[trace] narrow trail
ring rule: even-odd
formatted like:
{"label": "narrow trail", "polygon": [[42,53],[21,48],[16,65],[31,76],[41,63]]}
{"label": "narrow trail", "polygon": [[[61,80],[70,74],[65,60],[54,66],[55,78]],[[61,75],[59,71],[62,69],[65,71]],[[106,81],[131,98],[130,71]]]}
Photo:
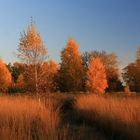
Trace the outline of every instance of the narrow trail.
{"label": "narrow trail", "polygon": [[[130,140],[128,139],[133,140],[133,138],[128,136],[129,135],[123,134],[114,130],[111,130],[107,127],[103,125],[98,121],[96,121],[90,120],[86,118],[81,114],[83,113],[78,112],[77,108],[75,107],[76,101],[76,99],[75,98],[71,98],[64,101],[61,107],[61,120],[63,125],[68,125],[68,126],[72,131],[75,135],[75,136],[79,135],[79,139],[77,137],[76,140],[124,140],[125,139]],[[134,140],[136,140],[135,138]]]}
{"label": "narrow trail", "polygon": [[61,113],[59,114],[63,114],[61,116],[61,122],[62,120],[61,125],[62,123],[65,127],[67,125],[71,131],[73,136],[79,136],[74,139],[78,140],[108,140],[108,138],[106,138],[106,136],[101,132],[96,130],[98,129],[93,125],[88,122],[78,114],[75,108],[76,99],[72,98],[71,99],[65,100],[62,105],[61,108]]}

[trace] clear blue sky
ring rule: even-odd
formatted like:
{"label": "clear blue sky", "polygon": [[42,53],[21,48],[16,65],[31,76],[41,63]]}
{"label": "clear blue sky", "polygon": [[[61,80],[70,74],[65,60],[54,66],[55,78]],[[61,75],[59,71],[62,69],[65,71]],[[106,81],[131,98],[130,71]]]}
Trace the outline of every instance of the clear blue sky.
{"label": "clear blue sky", "polygon": [[16,61],[15,53],[18,46],[20,36],[20,32],[27,28],[30,21],[30,17],[32,16],[36,22],[38,30],[42,35],[44,43],[48,49],[50,57],[58,61],[60,60],[60,51],[64,48],[67,41],[69,37],[73,36],[80,46],[80,51],[104,50],[108,52],[115,52],[119,59],[121,67],[134,60],[136,50],[140,45],[140,0],[1,0],[0,3],[0,55],[7,63],[10,62]]}

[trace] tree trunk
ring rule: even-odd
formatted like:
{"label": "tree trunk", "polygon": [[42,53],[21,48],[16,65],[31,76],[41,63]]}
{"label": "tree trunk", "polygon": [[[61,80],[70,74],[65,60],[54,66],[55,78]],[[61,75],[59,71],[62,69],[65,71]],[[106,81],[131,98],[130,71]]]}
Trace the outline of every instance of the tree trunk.
{"label": "tree trunk", "polygon": [[39,94],[38,91],[38,78],[37,67],[35,63],[35,86],[36,94],[38,95]]}

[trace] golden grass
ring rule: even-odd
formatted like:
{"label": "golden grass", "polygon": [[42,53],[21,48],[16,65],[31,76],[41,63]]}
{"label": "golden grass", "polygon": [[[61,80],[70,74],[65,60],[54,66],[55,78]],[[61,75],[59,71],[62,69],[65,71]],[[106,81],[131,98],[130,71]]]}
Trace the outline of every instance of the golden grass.
{"label": "golden grass", "polygon": [[[63,97],[62,93],[60,96],[55,94],[51,94],[43,98],[43,96],[40,100],[36,97],[22,96],[1,96],[0,99],[0,140],[80,140],[85,139],[84,136],[86,135],[81,135],[81,131],[85,131],[85,128],[81,126],[80,128],[76,128],[67,124],[62,124],[64,123],[61,117],[64,114],[60,114],[60,109],[63,104],[63,102],[69,98],[64,95]],[[95,135],[96,137],[96,133],[95,131]]]}
{"label": "golden grass", "polygon": [[43,101],[39,102],[38,98],[31,99],[31,97],[0,97],[0,139],[3,140],[25,140],[46,139],[52,139],[54,138],[54,134],[58,126],[59,122],[59,114],[58,110],[53,110],[53,106],[52,102],[48,100],[46,105]]}
{"label": "golden grass", "polygon": [[[127,136],[131,139],[138,139],[140,136],[139,132],[140,128],[140,98],[120,98],[107,97],[92,95],[81,95],[71,96],[60,94],[51,94],[44,98],[42,97],[40,101],[37,97],[21,96],[1,96],[0,99],[0,140],[79,140],[92,139],[102,140],[106,138],[106,135],[104,135],[103,131],[111,135],[116,134],[123,136]],[[74,103],[76,104],[76,110],[70,110],[65,106],[66,102],[72,102],[73,97],[76,99]],[[84,126],[82,122],[78,127],[77,123],[79,123],[77,119],[81,119],[85,122]],[[74,124],[69,121],[69,118],[71,118],[70,120],[74,120]],[[62,106],[66,109],[62,111]],[[64,121],[63,118],[67,119],[68,121]]]}
{"label": "golden grass", "polygon": [[[82,125],[80,126],[75,125],[71,125],[68,121],[67,123],[63,120],[64,116],[66,116],[67,112],[72,118],[70,111],[66,108],[63,106],[65,106],[66,102],[71,101],[72,96],[65,95],[61,94],[49,94],[49,95],[45,97],[41,97],[41,98],[40,102],[37,97],[21,96],[1,96],[0,99],[0,140],[86,140],[84,139],[92,140],[96,139],[97,140],[104,140],[104,138],[97,133],[94,129],[91,129]],[[64,108],[62,109],[62,105]],[[65,108],[66,110],[63,110]]]}
{"label": "golden grass", "polygon": [[119,135],[127,137],[131,139],[139,139],[140,137],[140,98],[118,98],[108,97],[98,96],[93,94],[89,95],[84,95],[77,98],[77,100],[76,107],[79,113],[79,115],[81,115],[85,118],[92,122],[94,122],[94,125],[98,125],[98,127],[107,133],[111,135],[113,135],[113,133],[118,133]]}

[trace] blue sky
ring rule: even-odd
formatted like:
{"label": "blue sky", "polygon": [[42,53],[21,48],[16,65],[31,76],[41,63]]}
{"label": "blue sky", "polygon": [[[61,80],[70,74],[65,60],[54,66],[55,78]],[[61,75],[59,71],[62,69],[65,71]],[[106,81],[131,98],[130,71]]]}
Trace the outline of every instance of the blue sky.
{"label": "blue sky", "polygon": [[36,23],[38,31],[40,32],[43,38],[44,43],[48,49],[50,57],[54,59],[58,62],[60,61],[60,51],[64,48],[69,37],[73,37],[77,42],[80,46],[81,53],[85,51],[99,50],[104,50],[108,52],[115,52],[118,56],[120,63],[121,68],[130,62],[134,61],[136,49],[140,46],[140,0],[1,0],[0,3],[0,55],[7,63],[10,62],[17,61],[15,53],[18,47],[19,40],[20,36],[20,32],[27,29],[31,16],[33,17]]}

